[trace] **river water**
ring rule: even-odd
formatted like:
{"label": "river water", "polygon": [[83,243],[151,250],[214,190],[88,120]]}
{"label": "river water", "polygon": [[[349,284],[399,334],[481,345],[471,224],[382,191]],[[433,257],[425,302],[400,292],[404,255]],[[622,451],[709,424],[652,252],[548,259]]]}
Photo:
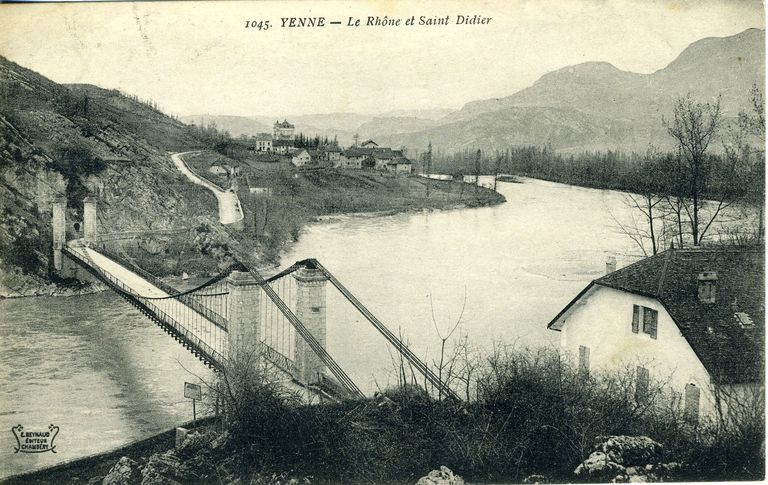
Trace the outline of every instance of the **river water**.
{"label": "river water", "polygon": [[[303,258],[316,257],[395,333],[400,333],[416,353],[428,361],[438,357],[440,342],[437,331],[446,334],[462,314],[454,339],[464,334],[473,347],[488,351],[496,342],[535,346],[556,344],[557,333],[546,331],[546,324],[581,288],[604,272],[606,257],[615,256],[622,267],[640,257],[630,241],[617,230],[611,215],[624,220],[629,215],[619,193],[524,179],[524,183],[499,183],[499,189],[508,202],[495,207],[401,214],[391,216],[342,218],[311,225],[283,258],[283,267]],[[183,383],[211,377],[204,366],[166,334],[112,292],[69,298],[32,298],[0,301],[0,477],[107,450],[191,419],[191,403],[183,398]],[[394,353],[381,336],[329,285],[328,290],[328,350],[362,389],[369,393],[392,382]],[[15,440],[10,428],[19,424],[32,431],[45,430],[50,423],[60,427],[55,453],[14,454]]]}

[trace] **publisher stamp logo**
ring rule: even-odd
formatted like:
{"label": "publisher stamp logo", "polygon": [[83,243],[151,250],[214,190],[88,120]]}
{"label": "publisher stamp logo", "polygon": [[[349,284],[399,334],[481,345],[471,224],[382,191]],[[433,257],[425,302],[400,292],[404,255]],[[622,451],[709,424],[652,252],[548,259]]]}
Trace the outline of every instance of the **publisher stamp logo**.
{"label": "publisher stamp logo", "polygon": [[51,452],[56,453],[54,440],[59,431],[59,427],[52,424],[49,425],[47,429],[41,430],[27,430],[20,424],[11,428],[11,430],[17,442],[14,453],[36,453]]}

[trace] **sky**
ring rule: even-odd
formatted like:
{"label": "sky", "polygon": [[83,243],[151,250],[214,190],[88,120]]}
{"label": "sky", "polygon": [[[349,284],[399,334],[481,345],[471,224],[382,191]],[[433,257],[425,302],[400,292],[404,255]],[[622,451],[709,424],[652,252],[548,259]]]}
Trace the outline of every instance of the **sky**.
{"label": "sky", "polygon": [[[0,4],[0,54],[59,83],[89,83],[155,100],[164,111],[175,115],[220,114],[247,116],[351,112],[373,114],[402,109],[459,108],[468,101],[506,96],[528,86],[549,71],[586,61],[606,61],[621,69],[650,74],[668,64],[689,44],[701,38],[728,36],[753,27],[764,28],[764,6],[758,1],[511,0],[507,1],[306,1],[142,2],[30,4]],[[282,28],[281,17],[323,17],[343,23],[317,28]],[[407,26],[402,23],[411,16],[433,18],[449,16],[451,25]],[[364,26],[369,15],[402,20],[399,26]],[[491,17],[485,25],[455,25],[457,15]],[[247,21],[271,21],[268,31],[245,27]],[[362,27],[347,27],[349,17],[361,19]]]}

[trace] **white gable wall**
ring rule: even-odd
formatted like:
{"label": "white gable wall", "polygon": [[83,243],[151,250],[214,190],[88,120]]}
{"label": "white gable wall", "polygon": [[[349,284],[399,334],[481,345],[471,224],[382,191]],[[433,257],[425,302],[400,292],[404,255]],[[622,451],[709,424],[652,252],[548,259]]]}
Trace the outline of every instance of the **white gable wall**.
{"label": "white gable wall", "polygon": [[[560,317],[559,321],[563,322],[560,341],[561,349],[577,367],[579,356],[579,346],[590,348],[590,372],[634,370],[638,365],[649,369],[652,382],[667,382],[666,387],[683,395],[686,384],[693,383],[701,390],[700,414],[712,414],[714,407],[709,375],[673,320],[658,300],[598,285],[594,285],[566,314]],[[633,304],[658,310],[657,338],[653,339],[642,331],[642,318],[638,334],[632,332]]]}

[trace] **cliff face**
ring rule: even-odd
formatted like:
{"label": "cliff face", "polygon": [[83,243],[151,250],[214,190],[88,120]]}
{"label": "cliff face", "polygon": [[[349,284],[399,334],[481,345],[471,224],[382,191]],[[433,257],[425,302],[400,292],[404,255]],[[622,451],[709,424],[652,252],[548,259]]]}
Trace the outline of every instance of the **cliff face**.
{"label": "cliff face", "polygon": [[172,164],[168,152],[198,148],[201,144],[186,125],[161,113],[151,105],[117,92],[86,85],[63,86],[0,57],[0,214],[0,296],[13,296],[34,293],[36,288],[48,286],[44,293],[51,292],[50,282],[57,279],[50,273],[51,239],[50,219],[51,201],[61,198],[67,198],[68,237],[76,237],[80,228],[74,224],[82,220],[82,199],[89,195],[98,198],[98,229],[105,232],[186,227],[215,222],[216,207],[214,197],[201,188],[188,183]]}

